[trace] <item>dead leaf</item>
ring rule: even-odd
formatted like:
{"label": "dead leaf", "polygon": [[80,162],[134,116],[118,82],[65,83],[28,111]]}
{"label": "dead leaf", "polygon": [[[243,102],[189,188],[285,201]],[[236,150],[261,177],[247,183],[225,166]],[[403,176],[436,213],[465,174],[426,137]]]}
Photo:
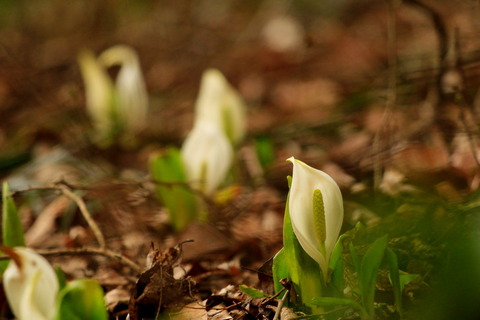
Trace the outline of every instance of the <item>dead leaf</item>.
{"label": "dead leaf", "polygon": [[129,309],[130,320],[140,320],[144,318],[154,317],[166,309],[174,307],[184,303],[185,299],[191,297],[195,285],[190,278],[179,279],[175,279],[173,268],[178,261],[181,255],[181,244],[173,248],[169,248],[156,257],[153,261],[152,267],[141,274],[137,282],[130,298]]}
{"label": "dead leaf", "polygon": [[28,247],[38,248],[42,246],[43,242],[49,238],[55,232],[56,226],[55,220],[64,213],[67,208],[71,202],[71,200],[64,196],[60,196],[54,200],[41,212],[39,216],[29,230],[25,233],[25,237],[26,243]]}
{"label": "dead leaf", "polygon": [[205,308],[205,304],[206,300],[201,302],[193,302],[185,306],[178,312],[173,313],[169,313],[169,315],[170,319],[175,320],[187,320],[194,319],[205,320],[209,319],[207,312]]}

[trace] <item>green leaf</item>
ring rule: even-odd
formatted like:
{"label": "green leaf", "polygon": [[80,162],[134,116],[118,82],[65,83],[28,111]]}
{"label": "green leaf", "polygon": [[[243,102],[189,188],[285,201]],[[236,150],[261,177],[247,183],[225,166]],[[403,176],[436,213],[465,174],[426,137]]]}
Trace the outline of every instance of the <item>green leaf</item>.
{"label": "green leaf", "polygon": [[344,246],[343,243],[344,239],[349,235],[343,234],[338,239],[332,251],[330,260],[329,265],[329,269],[334,270],[335,270],[337,264],[339,260],[341,260],[343,257]]}
{"label": "green leaf", "polygon": [[377,275],[381,262],[383,258],[387,242],[387,237],[383,236],[374,242],[367,251],[362,260],[359,275],[359,282],[363,305],[369,315],[373,317],[374,312],[373,307]]}
{"label": "green leaf", "polygon": [[72,320],[107,320],[108,316],[104,301],[104,293],[98,282],[92,279],[80,279],[68,283],[59,293],[57,306],[59,306],[54,320],[63,320],[67,319]]}
{"label": "green leaf", "polygon": [[367,319],[366,314],[364,309],[360,304],[353,300],[344,298],[326,297],[316,297],[312,299],[311,303],[318,306],[325,307],[345,306],[353,308],[360,312],[362,319]]}
{"label": "green leaf", "polygon": [[[24,236],[24,232],[21,223],[16,206],[13,199],[10,195],[10,191],[8,183],[3,181],[2,196],[2,241],[4,246],[12,247],[19,246],[25,246]],[[0,273],[3,273],[6,269],[8,265],[9,261],[8,260],[0,261]]]}
{"label": "green leaf", "polygon": [[2,198],[2,231],[3,245],[11,247],[20,246],[25,246],[24,233],[18,212],[12,197],[10,195],[9,197],[10,191],[7,181],[3,183]]}
{"label": "green leaf", "polygon": [[277,252],[273,259],[272,274],[273,272],[274,289],[277,294],[281,289],[282,291],[283,287],[280,282],[281,279],[290,278],[286,261],[284,247]]}
{"label": "green leaf", "polygon": [[352,242],[350,242],[349,247],[350,252],[352,261],[356,272],[359,273],[360,273],[360,259],[357,251]]}
{"label": "green leaf", "polygon": [[242,292],[246,294],[252,298],[257,299],[265,298],[270,296],[257,289],[246,286],[248,285],[242,285],[239,286],[239,287]]}
{"label": "green leaf", "polygon": [[183,229],[197,218],[197,200],[195,196],[186,185],[187,180],[185,176],[180,152],[175,148],[169,148],[166,154],[152,159],[150,166],[152,178],[159,183],[156,187],[156,194],[168,210],[171,222],[175,230],[179,231]]}
{"label": "green leaf", "polygon": [[61,290],[66,286],[67,282],[65,275],[62,269],[58,266],[57,266],[54,268],[55,272],[59,285],[59,289]]}
{"label": "green leaf", "polygon": [[339,237],[336,243],[332,252],[330,261],[329,265],[329,269],[331,272],[331,283],[336,290],[339,295],[343,295],[343,291],[345,286],[344,283],[344,267],[343,254],[344,248],[343,241],[348,235],[344,234]]}
{"label": "green leaf", "polygon": [[271,165],[275,160],[275,152],[272,141],[266,137],[261,136],[261,137],[256,138],[254,142],[255,147],[257,156],[261,165],[263,169],[265,169]]}
{"label": "green leaf", "polygon": [[406,285],[412,281],[416,280],[420,278],[420,275],[416,274],[412,274],[400,272],[400,286],[402,293]]}
{"label": "green leaf", "polygon": [[387,262],[389,266],[389,278],[393,288],[394,298],[396,307],[401,319],[403,319],[402,304],[402,289],[400,281],[400,275],[398,265],[398,260],[396,254],[391,249],[387,248],[385,251],[385,257]]}

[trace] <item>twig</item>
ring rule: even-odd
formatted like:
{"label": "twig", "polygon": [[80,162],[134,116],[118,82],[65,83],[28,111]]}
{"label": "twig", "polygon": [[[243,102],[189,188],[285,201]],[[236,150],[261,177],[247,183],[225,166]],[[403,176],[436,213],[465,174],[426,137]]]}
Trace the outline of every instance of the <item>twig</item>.
{"label": "twig", "polygon": [[287,295],[289,294],[289,290],[286,290],[285,294],[284,295],[280,301],[279,301],[277,309],[274,317],[273,320],[279,320],[280,318],[281,311],[283,307],[284,303],[286,300]]}
{"label": "twig", "polygon": [[[141,267],[137,264],[123,255],[113,251],[105,248],[87,247],[83,247],[79,248],[60,248],[52,249],[34,250],[39,254],[45,256],[54,256],[77,255],[99,255],[104,256],[117,261],[133,270],[138,273],[142,272],[141,271]],[[6,260],[11,258],[6,255],[1,255],[0,260]]]}
{"label": "twig", "polygon": [[100,248],[104,249],[106,246],[106,242],[104,237],[100,229],[88,210],[86,205],[83,199],[70,190],[66,185],[60,184],[57,188],[66,196],[75,202],[79,208],[84,218],[91,229],[100,247]]}
{"label": "twig", "polygon": [[46,186],[34,187],[30,187],[26,189],[16,190],[10,193],[12,195],[16,193],[37,190],[55,190],[59,191],[64,195],[69,198],[76,203],[82,215],[91,229],[98,243],[101,248],[106,248],[106,242],[104,237],[101,231],[91,214],[88,210],[86,205],[83,199],[72,191],[71,190],[71,186],[65,182],[61,181],[54,185]]}
{"label": "twig", "polygon": [[374,189],[376,190],[379,188],[382,174],[381,147],[381,139],[383,128],[387,126],[393,109],[395,107],[397,98],[397,46],[396,25],[397,21],[395,12],[398,5],[398,0],[390,0],[388,3],[389,14],[388,25],[388,67],[389,71],[388,80],[387,96],[385,109],[382,118],[382,122],[375,135],[372,147],[373,149],[374,162],[373,166],[374,176]]}
{"label": "twig", "polygon": [[474,110],[472,99],[468,97],[465,89],[466,85],[466,78],[460,63],[461,57],[459,38],[459,31],[457,27],[454,33],[452,62],[454,71],[459,75],[458,83],[453,87],[455,99],[460,104],[460,111],[459,115],[460,121],[464,128],[468,141],[471,153],[477,167],[477,170],[480,170],[480,160],[477,154],[477,143],[474,135],[467,120],[466,112],[469,111],[472,117],[474,122],[472,125],[476,131],[478,127],[477,125],[479,120]]}
{"label": "twig", "polygon": [[[141,272],[141,267],[130,259],[121,254],[115,252],[106,248],[106,241],[100,229],[88,210],[84,200],[79,196],[70,190],[71,186],[64,182],[60,182],[55,185],[38,187],[32,187],[12,192],[12,194],[20,192],[23,192],[35,190],[52,190],[59,191],[64,195],[76,203],[83,216],[94,234],[100,247],[99,248],[93,247],[71,248],[61,248],[41,250],[36,250],[36,252],[42,255],[47,256],[76,255],[86,254],[95,255],[101,255],[117,261],[139,273]],[[0,260],[10,259],[8,256],[0,256]]]}

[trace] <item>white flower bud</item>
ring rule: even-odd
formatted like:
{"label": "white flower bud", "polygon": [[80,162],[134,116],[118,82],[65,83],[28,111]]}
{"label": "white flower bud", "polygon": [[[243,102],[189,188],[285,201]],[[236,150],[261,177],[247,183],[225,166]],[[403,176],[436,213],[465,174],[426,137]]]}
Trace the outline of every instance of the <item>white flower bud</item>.
{"label": "white flower bud", "polygon": [[[106,50],[96,59],[90,51],[81,52],[78,59],[85,85],[87,110],[94,123],[100,142],[108,146],[119,132],[123,132],[128,138],[145,127],[148,109],[148,97],[138,57],[133,49],[122,45],[118,45]],[[106,69],[117,64],[120,68],[115,83],[108,73]]]}
{"label": "white flower bud", "polygon": [[115,65],[121,66],[116,79],[116,90],[118,97],[119,116],[121,117],[121,121],[125,124],[126,130],[135,132],[143,129],[146,123],[148,107],[148,96],[138,57],[135,51],[130,47],[122,45],[117,45],[106,50],[99,56],[98,61],[108,68]]}
{"label": "white flower bud", "polygon": [[182,147],[181,154],[184,167],[188,179],[192,186],[198,188],[206,194],[211,195],[225,178],[232,163],[233,159],[233,151],[230,143],[224,134],[221,129],[210,123],[201,121],[197,123],[187,137]]}
{"label": "white flower bud", "polygon": [[96,131],[100,139],[108,139],[114,126],[115,121],[113,116],[114,112],[114,87],[112,81],[105,70],[97,61],[91,51],[82,51],[79,55],[78,59],[85,86],[87,111],[92,121]]}
{"label": "white flower bud", "polygon": [[212,123],[222,129],[233,145],[237,144],[244,138],[246,131],[246,108],[242,99],[236,91],[227,81],[221,72],[215,69],[207,69],[202,76],[200,92],[196,102],[196,114],[195,122],[203,121]]}

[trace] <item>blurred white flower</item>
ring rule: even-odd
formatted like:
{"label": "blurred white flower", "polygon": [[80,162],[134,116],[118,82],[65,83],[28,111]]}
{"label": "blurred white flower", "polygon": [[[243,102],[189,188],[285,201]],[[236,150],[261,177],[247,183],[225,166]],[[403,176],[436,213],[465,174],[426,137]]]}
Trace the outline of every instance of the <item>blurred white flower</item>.
{"label": "blurred white flower", "polygon": [[320,170],[315,169],[292,157],[287,160],[293,163],[293,173],[289,196],[289,212],[292,225],[295,234],[300,244],[307,254],[319,264],[326,280],[328,272],[328,266],[331,253],[338,238],[343,221],[343,202],[341,192],[338,186],[332,178],[327,174]]}
{"label": "blurred white flower", "polygon": [[15,247],[10,254],[12,258],[8,266],[3,275],[3,285],[7,299],[12,311],[18,320],[49,320],[54,316],[56,309],[56,299],[59,288],[58,280],[54,271],[47,260],[30,249],[21,247]]}
{"label": "blurred white flower", "polygon": [[189,181],[192,185],[208,195],[212,194],[224,179],[233,161],[233,148],[225,135],[221,129],[211,123],[201,121],[196,123],[193,129],[189,134],[184,142],[181,152],[184,168]]}
{"label": "blurred white flower", "polygon": [[208,122],[222,129],[233,145],[238,144],[244,138],[246,131],[246,107],[240,96],[232,86],[227,81],[221,72],[216,69],[207,69],[202,76],[200,91],[196,103],[195,123],[202,121]]}
{"label": "blurred white flower", "polygon": [[88,51],[82,51],[79,55],[78,59],[84,81],[86,94],[86,100],[87,112],[92,120],[99,139],[102,140],[107,139],[111,139],[111,132],[114,126],[114,93],[113,84],[106,71],[96,60],[92,52]]}
{"label": "blurred white flower", "polygon": [[[81,52],[78,59],[85,85],[87,110],[94,123],[100,142],[107,145],[121,133],[130,138],[145,127],[148,109],[148,96],[138,57],[135,51],[127,46],[119,45],[110,48],[105,51],[96,59],[90,51]],[[117,64],[120,68],[115,83],[108,73],[107,69]]]}
{"label": "blurred white flower", "polygon": [[137,131],[143,128],[147,119],[148,103],[148,96],[138,57],[135,51],[130,47],[122,45],[118,45],[104,51],[97,60],[106,67],[110,67],[116,65],[121,66],[116,81],[116,90],[118,95],[119,113],[128,130]]}

